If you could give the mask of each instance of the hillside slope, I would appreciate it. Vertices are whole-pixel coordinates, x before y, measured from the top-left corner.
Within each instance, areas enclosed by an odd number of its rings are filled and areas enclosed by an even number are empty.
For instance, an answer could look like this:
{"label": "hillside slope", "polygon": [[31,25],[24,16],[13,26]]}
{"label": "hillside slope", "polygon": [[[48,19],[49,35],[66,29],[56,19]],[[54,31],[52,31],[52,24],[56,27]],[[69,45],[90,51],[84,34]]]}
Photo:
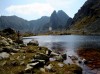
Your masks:
{"label": "hillside slope", "polygon": [[100,34],[100,0],[87,0],[83,6],[81,8],[75,15],[73,19],[72,25],[70,30],[73,30],[75,32],[76,31],[77,32],[89,34],[95,34],[93,33],[98,34]]}

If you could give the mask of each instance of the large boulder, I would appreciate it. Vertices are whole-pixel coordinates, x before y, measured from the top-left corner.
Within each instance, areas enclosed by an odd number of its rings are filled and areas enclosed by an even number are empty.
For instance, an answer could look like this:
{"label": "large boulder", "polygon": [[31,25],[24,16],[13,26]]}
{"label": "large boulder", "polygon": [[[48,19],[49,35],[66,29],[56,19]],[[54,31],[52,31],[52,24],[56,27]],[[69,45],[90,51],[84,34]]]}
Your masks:
{"label": "large boulder", "polygon": [[33,40],[28,43],[26,44],[29,45],[33,45],[38,46],[39,45],[37,40]]}
{"label": "large boulder", "polygon": [[49,60],[49,58],[46,54],[40,53],[36,55],[35,55],[34,59],[45,60],[45,62],[48,62]]}

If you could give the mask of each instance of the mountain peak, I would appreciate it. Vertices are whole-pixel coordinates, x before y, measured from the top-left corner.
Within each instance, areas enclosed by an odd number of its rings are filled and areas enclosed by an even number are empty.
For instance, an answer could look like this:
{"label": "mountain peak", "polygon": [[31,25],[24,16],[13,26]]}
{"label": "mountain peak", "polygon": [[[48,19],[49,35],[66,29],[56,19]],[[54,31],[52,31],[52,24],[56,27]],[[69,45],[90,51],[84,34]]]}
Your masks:
{"label": "mountain peak", "polygon": [[66,13],[62,10],[58,10],[58,13]]}

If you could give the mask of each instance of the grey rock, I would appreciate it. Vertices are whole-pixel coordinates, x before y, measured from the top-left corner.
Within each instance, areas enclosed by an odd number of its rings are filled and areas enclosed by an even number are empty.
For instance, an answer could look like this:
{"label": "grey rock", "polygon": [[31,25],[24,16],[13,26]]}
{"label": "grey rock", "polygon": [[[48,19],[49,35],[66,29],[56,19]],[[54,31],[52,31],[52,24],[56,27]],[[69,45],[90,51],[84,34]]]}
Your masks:
{"label": "grey rock", "polygon": [[33,40],[28,43],[26,44],[29,45],[34,45],[38,46],[39,45],[37,40]]}
{"label": "grey rock", "polygon": [[25,63],[26,62],[22,61],[21,60],[20,65],[25,65]]}
{"label": "grey rock", "polygon": [[9,46],[10,44],[5,40],[0,40],[0,45],[5,46]]}
{"label": "grey rock", "polygon": [[59,67],[63,67],[64,65],[65,64],[59,63],[58,62]]}
{"label": "grey rock", "polygon": [[7,42],[9,42],[9,44],[13,44],[13,40],[9,38],[7,38]]}
{"label": "grey rock", "polygon": [[0,53],[0,57],[3,59],[11,57],[10,56],[10,54],[5,52],[1,52],[3,53]]}
{"label": "grey rock", "polygon": [[40,53],[36,55],[35,55],[34,59],[45,60],[45,62],[48,62],[49,61],[49,57],[45,54]]}
{"label": "grey rock", "polygon": [[58,61],[62,62],[64,60],[62,56],[60,55],[56,56],[55,55],[55,59]]}

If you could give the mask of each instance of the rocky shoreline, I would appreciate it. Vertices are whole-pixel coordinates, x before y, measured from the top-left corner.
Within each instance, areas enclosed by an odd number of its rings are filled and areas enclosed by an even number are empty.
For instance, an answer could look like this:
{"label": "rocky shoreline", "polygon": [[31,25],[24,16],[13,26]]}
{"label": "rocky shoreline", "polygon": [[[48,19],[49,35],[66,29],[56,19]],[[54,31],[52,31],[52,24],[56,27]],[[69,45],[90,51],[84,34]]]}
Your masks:
{"label": "rocky shoreline", "polygon": [[62,62],[67,59],[66,56],[66,54],[61,54],[63,55],[55,53],[47,48],[38,46],[38,41],[34,40],[31,41],[26,45],[22,43],[18,44],[20,43],[13,42],[15,41],[10,38],[1,36],[0,37],[0,74],[27,74],[25,73],[30,74],[74,74],[74,73],[78,74],[82,74],[82,69],[78,66],[74,64],[69,64],[71,65],[65,64]]}

